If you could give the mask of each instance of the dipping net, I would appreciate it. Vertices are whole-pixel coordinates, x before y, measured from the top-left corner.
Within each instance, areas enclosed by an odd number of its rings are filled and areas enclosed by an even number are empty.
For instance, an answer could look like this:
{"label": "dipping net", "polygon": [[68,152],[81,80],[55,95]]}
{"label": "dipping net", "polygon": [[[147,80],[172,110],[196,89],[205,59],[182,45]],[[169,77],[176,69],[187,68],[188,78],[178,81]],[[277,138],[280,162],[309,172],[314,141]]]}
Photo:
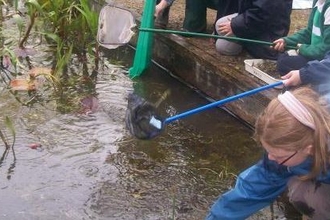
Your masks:
{"label": "dipping net", "polygon": [[140,139],[150,139],[158,135],[162,132],[162,125],[158,128],[151,123],[152,120],[155,119],[159,121],[163,121],[157,112],[156,106],[148,102],[144,99],[133,93],[128,95],[128,103],[125,120],[127,129],[129,130],[132,135]]}
{"label": "dipping net", "polygon": [[105,5],[101,10],[99,15],[99,19],[97,36],[97,40],[100,45],[106,48],[110,49],[114,49],[118,47],[128,43],[131,38],[134,34],[132,30],[136,25],[134,18],[131,12],[125,9],[124,9],[110,5]]}

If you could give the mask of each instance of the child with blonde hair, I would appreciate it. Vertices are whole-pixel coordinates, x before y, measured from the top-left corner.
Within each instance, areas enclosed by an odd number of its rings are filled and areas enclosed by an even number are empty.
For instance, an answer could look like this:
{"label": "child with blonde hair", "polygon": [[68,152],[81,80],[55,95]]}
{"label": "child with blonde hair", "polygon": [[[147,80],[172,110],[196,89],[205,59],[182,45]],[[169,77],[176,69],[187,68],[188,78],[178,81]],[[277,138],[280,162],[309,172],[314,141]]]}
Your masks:
{"label": "child with blonde hair", "polygon": [[259,210],[269,205],[280,195],[287,189],[290,201],[297,210],[310,219],[315,219],[319,220],[330,219],[330,183],[329,158],[330,114],[326,107],[326,102],[313,90],[307,87],[301,87],[291,92],[287,91],[271,101],[267,107],[257,120],[255,126],[255,137],[257,142],[264,148],[265,152],[263,159],[256,164],[241,173],[238,177],[235,187],[221,196],[212,207],[209,214],[206,219],[210,220],[219,219],[245,219]]}

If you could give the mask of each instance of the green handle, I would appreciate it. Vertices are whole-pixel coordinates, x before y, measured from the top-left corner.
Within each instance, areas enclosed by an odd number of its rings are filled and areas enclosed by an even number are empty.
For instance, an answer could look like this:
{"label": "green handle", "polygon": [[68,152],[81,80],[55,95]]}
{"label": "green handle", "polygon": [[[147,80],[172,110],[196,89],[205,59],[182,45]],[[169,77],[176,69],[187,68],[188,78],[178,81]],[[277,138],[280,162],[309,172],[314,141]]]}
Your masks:
{"label": "green handle", "polygon": [[[217,35],[208,34],[191,32],[180,31],[172,30],[156,29],[150,28],[140,28],[139,30],[141,31],[158,33],[171,34],[175,34],[189,36],[194,36],[201,37],[212,38],[223,39],[233,41],[240,41],[252,43],[261,44],[271,46],[275,45],[271,42],[256,40],[242,38],[236,37],[221,36]],[[286,46],[287,49],[298,49],[297,47],[291,46]]]}

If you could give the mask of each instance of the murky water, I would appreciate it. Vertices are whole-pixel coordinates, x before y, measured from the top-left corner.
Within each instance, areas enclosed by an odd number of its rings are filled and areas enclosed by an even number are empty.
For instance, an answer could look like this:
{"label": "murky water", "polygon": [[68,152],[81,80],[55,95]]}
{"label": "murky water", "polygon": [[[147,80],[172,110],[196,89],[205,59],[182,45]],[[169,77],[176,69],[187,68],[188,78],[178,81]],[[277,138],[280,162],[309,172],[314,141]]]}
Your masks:
{"label": "murky water", "polygon": [[[14,148],[6,151],[1,141],[0,150],[0,219],[22,220],[27,219],[40,219],[44,220],[65,219],[126,219],[203,219],[209,208],[220,193],[227,190],[233,183],[238,172],[257,161],[261,152],[252,139],[252,130],[226,112],[219,109],[211,109],[167,125],[163,134],[152,140],[145,141],[136,139],[130,135],[125,126],[124,120],[127,102],[127,94],[133,91],[151,102],[157,102],[166,90],[171,94],[157,107],[165,118],[208,103],[193,90],[173,78],[156,66],[152,66],[149,71],[133,81],[127,77],[127,69],[132,65],[133,53],[129,47],[123,47],[118,50],[108,51],[107,56],[103,58],[103,65],[95,83],[95,88],[90,89],[86,97],[93,97],[82,102],[92,108],[75,111],[62,111],[58,101],[38,102],[29,107],[20,105],[1,81],[0,100],[0,128],[6,135],[11,144],[14,138],[5,124],[5,117],[9,117],[14,123],[16,135]],[[270,219],[268,208],[250,219]],[[35,64],[48,54],[40,51],[31,62]],[[20,98],[29,98],[28,92],[19,92]],[[77,88],[72,94],[79,93],[81,88]]]}
{"label": "murky water", "polygon": [[[134,91],[154,103],[162,96],[163,92],[169,89],[171,93],[158,107],[164,118],[208,103],[196,93],[154,66],[141,77],[133,81],[127,77],[127,67],[131,66],[126,61],[126,66],[110,65],[105,58],[104,72],[99,73],[95,90],[99,104],[97,110],[92,114],[74,113],[60,114],[56,109],[56,104],[42,105],[35,104],[30,108],[21,106],[4,88],[0,95],[2,116],[8,116],[14,120],[17,137],[14,148],[15,154],[11,151],[3,158],[0,171],[0,186],[1,192],[0,219],[203,219],[209,207],[220,192],[226,190],[233,182],[238,171],[258,160],[260,149],[256,148],[251,136],[252,131],[227,113],[218,109],[211,109],[169,124],[163,134],[152,140],[145,141],[136,139],[130,135],[125,127],[124,118],[127,102],[127,93]],[[126,47],[117,52],[113,51],[112,62],[117,56],[122,60],[132,60],[132,55]],[[30,144],[41,144],[37,149],[32,149]]]}

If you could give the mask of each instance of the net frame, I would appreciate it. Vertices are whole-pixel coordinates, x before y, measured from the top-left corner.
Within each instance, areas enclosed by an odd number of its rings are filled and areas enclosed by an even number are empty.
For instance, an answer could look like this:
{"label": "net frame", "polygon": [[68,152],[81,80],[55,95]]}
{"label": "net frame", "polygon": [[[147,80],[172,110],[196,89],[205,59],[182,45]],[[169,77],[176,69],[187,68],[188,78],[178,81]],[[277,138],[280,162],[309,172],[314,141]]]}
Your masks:
{"label": "net frame", "polygon": [[135,33],[132,29],[136,27],[136,23],[133,14],[129,10],[116,6],[108,4],[102,7],[100,11],[98,23],[97,42],[103,47],[110,49],[115,49],[120,46],[127,44]]}

